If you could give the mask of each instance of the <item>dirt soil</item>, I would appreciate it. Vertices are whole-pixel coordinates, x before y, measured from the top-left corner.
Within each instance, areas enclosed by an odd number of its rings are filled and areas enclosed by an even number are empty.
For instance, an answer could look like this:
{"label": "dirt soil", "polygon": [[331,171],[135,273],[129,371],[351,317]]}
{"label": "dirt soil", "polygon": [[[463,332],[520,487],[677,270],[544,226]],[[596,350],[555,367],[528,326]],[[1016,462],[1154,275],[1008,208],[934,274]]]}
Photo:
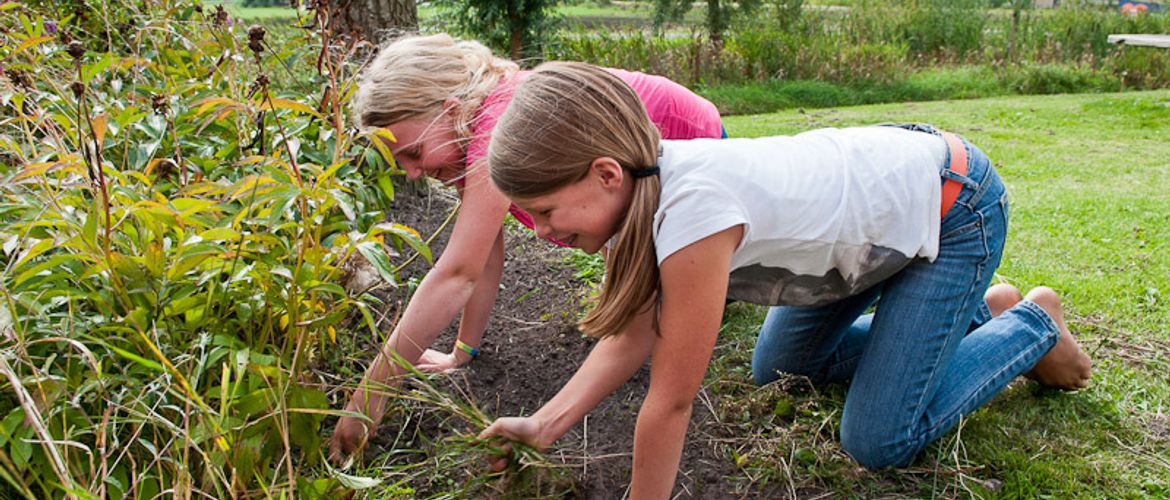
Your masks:
{"label": "dirt soil", "polygon": [[[481,357],[451,376],[450,383],[465,391],[490,417],[530,415],[555,395],[589,353],[593,342],[577,331],[573,323],[583,310],[587,286],[573,277],[576,270],[567,260],[569,251],[536,239],[531,231],[509,228],[506,246],[506,268],[491,324],[480,349]],[[462,492],[469,496],[512,497],[546,496],[607,499],[626,497],[632,461],[632,439],[638,410],[649,383],[648,364],[544,454],[556,466],[552,479],[529,481],[522,487],[503,479]],[[775,498],[780,492],[745,485],[726,444],[733,431],[718,423],[711,410],[719,407],[719,395],[703,391],[696,399],[674,494],[687,498]],[[450,434],[460,432],[473,434],[479,430],[429,414],[425,405],[390,410],[365,455],[367,463],[443,462],[433,456]],[[426,238],[438,228],[455,202],[453,191],[431,187],[398,196],[393,209],[394,221],[414,227]],[[417,496],[429,496],[463,488],[486,469],[486,459],[471,458],[453,467],[465,469],[459,473],[431,473],[431,477],[409,482]],[[437,340],[436,348],[449,351],[453,343],[457,321]],[[402,277],[420,279],[429,264],[411,264]],[[438,256],[450,234],[450,226],[431,245]],[[389,297],[390,308],[405,302],[401,287],[397,297]],[[413,447],[414,453],[401,451]]]}

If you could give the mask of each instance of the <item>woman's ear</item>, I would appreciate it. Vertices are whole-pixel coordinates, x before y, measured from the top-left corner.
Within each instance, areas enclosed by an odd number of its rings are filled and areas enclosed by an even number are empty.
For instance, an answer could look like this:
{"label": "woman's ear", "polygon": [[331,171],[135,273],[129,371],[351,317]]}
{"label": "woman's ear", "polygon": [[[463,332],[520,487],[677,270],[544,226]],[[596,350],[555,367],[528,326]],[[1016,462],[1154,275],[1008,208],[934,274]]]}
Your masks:
{"label": "woman's ear", "polygon": [[592,161],[590,166],[592,175],[593,173],[601,183],[602,187],[621,187],[625,175],[625,171],[617,161],[610,157],[599,157]]}

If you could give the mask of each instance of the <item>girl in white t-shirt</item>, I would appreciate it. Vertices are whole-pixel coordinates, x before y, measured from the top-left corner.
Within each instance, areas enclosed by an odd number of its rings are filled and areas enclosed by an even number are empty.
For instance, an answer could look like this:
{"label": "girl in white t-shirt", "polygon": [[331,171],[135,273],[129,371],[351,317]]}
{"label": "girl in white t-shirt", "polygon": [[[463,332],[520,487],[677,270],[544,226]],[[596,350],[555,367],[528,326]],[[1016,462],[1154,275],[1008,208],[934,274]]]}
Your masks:
{"label": "girl in white t-shirt", "polygon": [[[579,324],[584,332],[601,339],[575,375],[558,394],[531,417],[498,419],[480,437],[500,437],[543,448],[556,440],[653,356],[650,386],[635,429],[631,498],[666,498],[673,487],[693,401],[711,356],[727,297],[774,306],[763,326],[752,361],[755,380],[765,384],[782,371],[805,375],[817,382],[852,379],[842,416],[841,445],[861,464],[871,467],[908,464],[916,454],[1022,374],[1067,390],[1087,386],[1091,364],[1065,325],[1058,296],[1049,288],[1036,288],[1021,301],[1010,286],[983,297],[1000,259],[1007,228],[1006,195],[998,175],[979,148],[927,126],[884,126],[817,130],[790,137],[722,140],[662,141],[637,97],[622,81],[595,67],[578,63],[549,63],[540,67],[518,90],[493,131],[488,156],[492,182],[533,218],[539,236],[555,238],[587,252],[607,251],[607,275],[596,305]],[[875,302],[875,314],[862,315]]]}

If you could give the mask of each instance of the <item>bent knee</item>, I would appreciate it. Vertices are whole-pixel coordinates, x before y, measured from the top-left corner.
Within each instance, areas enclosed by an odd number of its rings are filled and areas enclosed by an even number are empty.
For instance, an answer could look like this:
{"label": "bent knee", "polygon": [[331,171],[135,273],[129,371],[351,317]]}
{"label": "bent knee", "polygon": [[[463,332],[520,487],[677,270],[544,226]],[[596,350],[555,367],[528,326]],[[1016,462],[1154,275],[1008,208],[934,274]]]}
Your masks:
{"label": "bent knee", "polygon": [[923,446],[906,438],[899,438],[861,429],[852,431],[844,426],[841,430],[841,444],[845,451],[856,461],[864,467],[875,469],[889,467],[903,467],[909,465],[921,450]]}

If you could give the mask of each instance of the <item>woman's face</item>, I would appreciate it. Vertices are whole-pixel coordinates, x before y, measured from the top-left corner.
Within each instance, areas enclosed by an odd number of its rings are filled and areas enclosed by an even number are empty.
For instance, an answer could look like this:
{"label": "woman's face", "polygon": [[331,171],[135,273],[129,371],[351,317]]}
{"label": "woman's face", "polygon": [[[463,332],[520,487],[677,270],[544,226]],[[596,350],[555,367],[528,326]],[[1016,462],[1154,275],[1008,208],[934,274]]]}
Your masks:
{"label": "woman's face", "polygon": [[465,153],[460,145],[454,129],[452,119],[448,113],[443,113],[437,117],[421,116],[400,121],[385,127],[397,138],[397,143],[388,144],[395,160],[401,169],[413,180],[425,175],[447,183],[459,178],[465,170]]}
{"label": "woman's face", "polygon": [[534,228],[540,238],[553,238],[589,253],[596,253],[617,232],[625,218],[633,191],[632,179],[614,160],[607,158],[600,158],[593,162],[587,175],[580,180],[546,194],[528,198],[513,198],[514,202],[533,217]]}

